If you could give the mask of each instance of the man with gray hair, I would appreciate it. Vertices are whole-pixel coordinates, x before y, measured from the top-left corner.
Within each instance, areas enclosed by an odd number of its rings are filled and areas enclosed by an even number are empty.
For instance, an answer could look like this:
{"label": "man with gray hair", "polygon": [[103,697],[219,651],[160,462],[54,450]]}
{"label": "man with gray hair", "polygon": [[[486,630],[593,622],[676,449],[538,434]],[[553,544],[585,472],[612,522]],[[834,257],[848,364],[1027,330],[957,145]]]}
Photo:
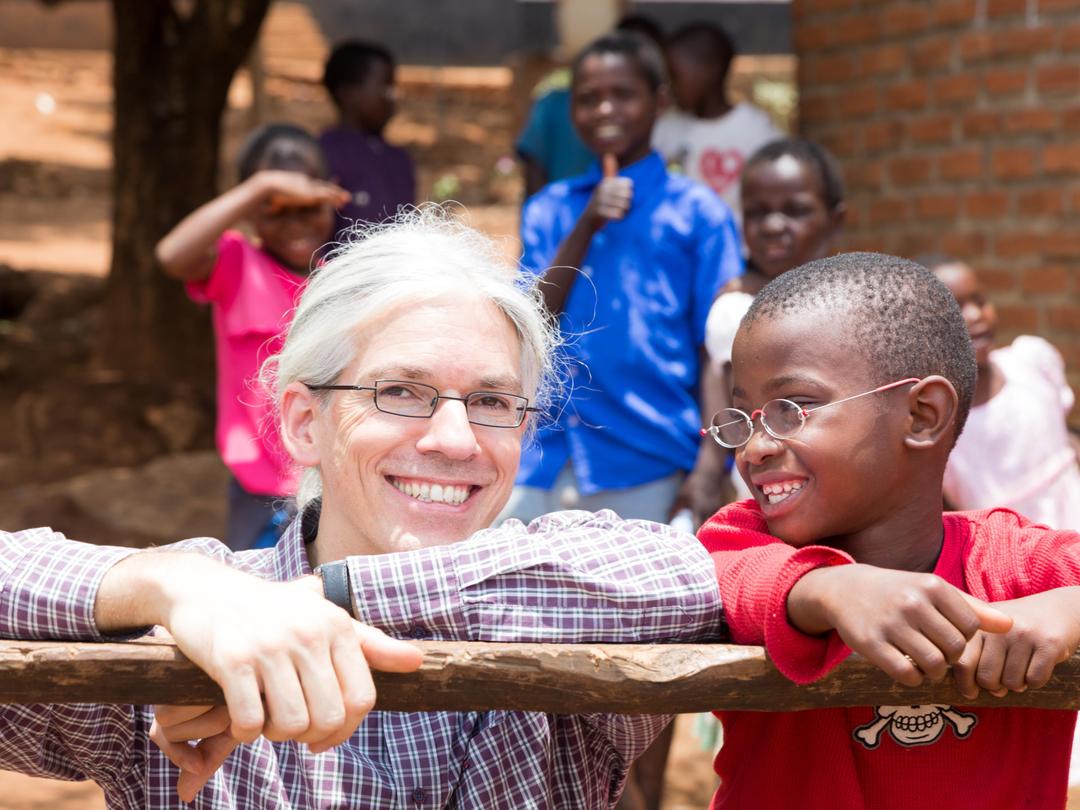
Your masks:
{"label": "man with gray hair", "polygon": [[104,787],[111,808],[175,807],[194,799],[199,807],[325,807],[590,808],[614,805],[631,762],[669,720],[662,716],[558,715],[509,711],[414,713],[372,712],[374,692],[367,666],[404,671],[420,665],[416,648],[386,636],[476,641],[630,642],[719,640],[722,631],[719,592],[710,558],[693,537],[653,523],[621,520],[612,513],[566,512],[489,529],[511,491],[523,442],[551,394],[554,334],[536,298],[484,237],[431,211],[416,213],[341,248],[310,278],[280,354],[269,365],[285,448],[305,472],[298,500],[299,514],[276,548],[235,553],[205,537],[146,552],[78,544],[44,528],[0,536],[0,636],[96,640],[160,625],[223,689],[227,706],[212,708],[74,705],[0,707],[0,767],[67,779],[93,778]]}

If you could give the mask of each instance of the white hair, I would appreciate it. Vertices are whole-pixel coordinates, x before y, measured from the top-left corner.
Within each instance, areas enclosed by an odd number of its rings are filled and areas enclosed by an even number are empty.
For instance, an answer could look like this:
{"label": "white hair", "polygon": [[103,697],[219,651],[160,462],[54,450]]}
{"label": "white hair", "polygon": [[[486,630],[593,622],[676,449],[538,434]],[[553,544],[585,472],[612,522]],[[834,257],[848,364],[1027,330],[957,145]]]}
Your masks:
{"label": "white hair", "polygon": [[[443,206],[427,205],[401,214],[384,224],[355,227],[347,239],[333,250],[326,262],[313,271],[297,306],[281,350],[263,364],[262,381],[280,410],[284,390],[296,381],[317,385],[334,383],[356,355],[356,334],[362,326],[404,305],[471,293],[495,305],[515,328],[521,344],[522,383],[531,405],[542,408],[549,404],[556,388],[555,351],[558,341],[556,325],[544,307],[534,279],[508,261],[496,242],[455,219]],[[322,493],[322,481],[317,467],[303,472],[296,498],[299,509]]]}

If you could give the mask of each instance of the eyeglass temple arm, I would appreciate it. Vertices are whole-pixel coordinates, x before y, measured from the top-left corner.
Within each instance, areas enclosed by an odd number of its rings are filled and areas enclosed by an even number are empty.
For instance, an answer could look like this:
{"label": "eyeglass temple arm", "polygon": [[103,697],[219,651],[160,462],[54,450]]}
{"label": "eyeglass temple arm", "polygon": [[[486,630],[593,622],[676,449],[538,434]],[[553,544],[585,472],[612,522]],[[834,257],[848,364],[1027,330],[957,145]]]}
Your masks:
{"label": "eyeglass temple arm", "polygon": [[886,391],[903,385],[916,383],[921,381],[921,378],[916,378],[912,377],[897,381],[889,384],[883,385],[869,391],[854,395],[838,400],[810,409],[803,409],[804,415],[810,413],[862,397]]}

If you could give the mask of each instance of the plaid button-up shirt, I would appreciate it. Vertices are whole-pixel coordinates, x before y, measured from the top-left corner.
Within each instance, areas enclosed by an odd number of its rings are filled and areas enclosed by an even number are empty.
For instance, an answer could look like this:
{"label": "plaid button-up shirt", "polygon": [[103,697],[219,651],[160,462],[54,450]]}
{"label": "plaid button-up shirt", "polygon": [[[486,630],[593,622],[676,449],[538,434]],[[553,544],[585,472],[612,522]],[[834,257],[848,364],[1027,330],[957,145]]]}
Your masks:
{"label": "plaid button-up shirt", "polygon": [[[374,711],[348,742],[317,756],[298,744],[260,740],[238,748],[191,805],[183,805],[175,791],[178,771],[147,737],[153,715],[149,706],[66,705],[0,706],[0,768],[65,779],[92,778],[104,787],[110,808],[408,808],[602,808],[611,806],[625,779],[628,766],[670,719],[662,716],[558,715],[512,711],[401,713]],[[360,618],[398,636],[483,641],[576,642],[718,641],[722,624],[719,594],[711,559],[693,537],[647,522],[619,520],[613,513],[566,512],[543,517],[526,527],[515,521],[456,544],[399,554],[348,558]],[[97,588],[107,569],[132,551],[74,543],[47,529],[0,534],[0,636],[8,638],[100,640],[92,619]],[[295,520],[275,549],[233,553],[214,539],[191,539],[165,548],[202,553],[269,580],[288,580],[310,572],[304,546],[318,520],[309,509],[305,521]]]}

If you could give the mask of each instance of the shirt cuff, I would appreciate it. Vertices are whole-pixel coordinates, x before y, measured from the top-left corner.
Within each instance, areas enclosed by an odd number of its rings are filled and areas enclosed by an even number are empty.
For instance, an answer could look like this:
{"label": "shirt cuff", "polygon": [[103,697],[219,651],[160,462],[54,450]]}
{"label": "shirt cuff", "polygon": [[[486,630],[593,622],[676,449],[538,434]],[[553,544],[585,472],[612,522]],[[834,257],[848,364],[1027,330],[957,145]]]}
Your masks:
{"label": "shirt cuff", "polygon": [[462,601],[453,560],[438,554],[439,548],[409,553],[347,557],[356,616],[359,621],[374,626],[395,637],[417,639],[463,639],[460,628],[465,624],[462,617]]}
{"label": "shirt cuff", "polygon": [[822,546],[808,546],[799,549],[784,562],[773,584],[765,626],[765,646],[773,662],[781,673],[796,683],[805,684],[820,679],[847,657],[851,651],[834,630],[820,636],[810,636],[795,628],[788,619],[787,608],[788,595],[795,584],[803,575],[817,568],[854,563],[849,556],[837,550]]}

